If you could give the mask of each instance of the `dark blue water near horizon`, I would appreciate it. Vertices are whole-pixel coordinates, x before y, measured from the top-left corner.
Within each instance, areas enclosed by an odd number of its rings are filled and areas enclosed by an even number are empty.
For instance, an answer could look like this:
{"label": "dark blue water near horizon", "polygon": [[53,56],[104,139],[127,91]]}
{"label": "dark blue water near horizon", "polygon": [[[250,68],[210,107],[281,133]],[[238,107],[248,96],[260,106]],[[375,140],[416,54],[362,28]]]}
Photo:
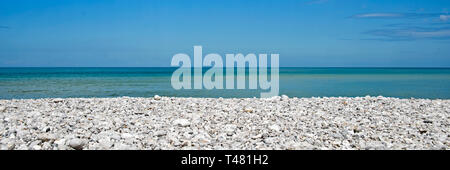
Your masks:
{"label": "dark blue water near horizon", "polygon": [[[170,81],[173,71],[178,68],[166,67],[61,67],[44,68],[34,67],[29,68],[13,67],[0,69],[0,99],[15,99],[67,97],[118,97],[122,96],[139,97],[151,97],[155,95],[178,97],[228,97],[259,97],[260,93],[268,90],[225,90],[221,89],[209,90],[173,90]],[[406,98],[450,99],[450,68],[325,68],[283,67],[279,69],[280,93],[293,97],[354,97],[367,95]],[[203,71],[208,70],[204,67]]]}

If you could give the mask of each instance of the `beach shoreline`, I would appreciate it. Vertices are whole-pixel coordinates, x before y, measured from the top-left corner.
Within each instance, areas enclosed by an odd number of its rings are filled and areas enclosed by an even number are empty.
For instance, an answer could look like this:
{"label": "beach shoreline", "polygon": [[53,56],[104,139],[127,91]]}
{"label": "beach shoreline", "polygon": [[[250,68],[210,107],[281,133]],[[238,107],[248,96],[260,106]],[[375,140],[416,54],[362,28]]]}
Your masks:
{"label": "beach shoreline", "polygon": [[302,149],[450,149],[450,100],[440,99],[405,99],[382,97],[332,97],[310,98],[290,98],[286,96],[267,98],[189,98],[156,96],[151,98],[128,97],[106,98],[56,98],[0,100],[0,149],[29,150],[63,150],[82,149],[86,150],[125,149],[161,149],[165,150],[182,149],[202,150],[207,149],[236,149],[240,150],[255,149],[297,150]]}

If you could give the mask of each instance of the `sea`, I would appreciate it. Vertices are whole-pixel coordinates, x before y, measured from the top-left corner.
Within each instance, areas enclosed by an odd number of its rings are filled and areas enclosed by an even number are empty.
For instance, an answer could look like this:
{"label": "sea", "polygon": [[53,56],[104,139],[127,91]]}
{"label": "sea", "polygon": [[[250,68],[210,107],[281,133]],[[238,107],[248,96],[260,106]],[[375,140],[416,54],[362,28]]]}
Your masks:
{"label": "sea", "polygon": [[[261,92],[266,92],[269,90],[253,89],[187,89],[175,90],[171,84],[172,73],[178,68],[168,67],[86,67],[61,67],[41,68],[36,67],[26,68],[22,67],[18,68],[6,67],[8,68],[0,68],[0,99],[25,99],[48,98],[81,98],[104,97],[153,97],[154,95],[175,97],[230,98],[245,98],[260,97]],[[405,98],[450,99],[450,68],[316,68],[294,67],[280,67],[279,72],[279,95],[286,95],[290,97],[336,97],[379,96]],[[204,67],[204,71],[209,70]]]}

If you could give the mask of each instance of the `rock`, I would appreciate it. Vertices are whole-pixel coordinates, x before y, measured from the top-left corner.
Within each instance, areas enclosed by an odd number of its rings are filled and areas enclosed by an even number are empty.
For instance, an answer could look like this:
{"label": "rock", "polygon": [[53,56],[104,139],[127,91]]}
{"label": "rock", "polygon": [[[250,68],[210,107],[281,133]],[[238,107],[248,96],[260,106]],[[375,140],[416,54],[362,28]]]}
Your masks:
{"label": "rock", "polygon": [[211,143],[210,142],[210,141],[205,135],[201,134],[200,134],[196,136],[195,135],[194,140],[195,140],[201,144],[203,145]]}
{"label": "rock", "polygon": [[276,137],[275,137],[271,137],[267,138],[263,140],[265,142],[263,143],[270,144],[274,143],[277,139]]}
{"label": "rock", "polygon": [[36,140],[38,141],[34,141],[30,143],[29,147],[33,149],[35,148],[35,146],[40,144],[42,142],[40,141]]}
{"label": "rock", "polygon": [[57,137],[55,135],[51,134],[39,134],[38,137],[38,139],[42,141],[43,142],[52,141],[56,140]]}
{"label": "rock", "polygon": [[8,150],[13,150],[15,148],[16,144],[12,142],[10,144],[9,142],[6,146]]}
{"label": "rock", "polygon": [[306,142],[290,142],[286,149],[291,150],[311,150],[313,147],[314,146]]}
{"label": "rock", "polygon": [[192,132],[185,132],[184,134],[183,132],[183,136],[185,139],[189,139],[188,140],[192,138],[193,134],[192,136]]}
{"label": "rock", "polygon": [[41,112],[35,111],[33,111],[28,114],[32,117],[38,117],[42,115]]}
{"label": "rock", "polygon": [[2,112],[6,111],[6,107],[2,106],[0,106],[0,112]]}
{"label": "rock", "polygon": [[29,150],[29,148],[24,144],[20,145],[17,147],[17,150]]}
{"label": "rock", "polygon": [[33,150],[41,150],[43,148],[39,145],[35,145],[31,148],[33,148]]}
{"label": "rock", "polygon": [[432,121],[426,120],[422,122],[429,124],[434,123]]}
{"label": "rock", "polygon": [[110,135],[111,139],[113,139],[117,141],[121,139],[121,135],[115,133]]}
{"label": "rock", "polygon": [[232,124],[228,124],[224,126],[226,127],[224,128],[227,135],[230,136],[234,135],[235,131],[237,127],[236,125]]}
{"label": "rock", "polygon": [[54,103],[59,103],[64,101],[65,100],[60,98],[56,98],[51,101]]}
{"label": "rock", "polygon": [[280,127],[276,124],[269,126],[269,129],[273,131],[277,131],[276,132],[280,131]]}
{"label": "rock", "polygon": [[260,139],[262,136],[262,134],[257,134],[259,135],[255,135],[250,138],[254,139]]}
{"label": "rock", "polygon": [[120,136],[124,139],[127,139],[135,137],[134,136],[128,133],[124,133]]}
{"label": "rock", "polygon": [[419,131],[420,134],[424,134],[428,132],[427,130],[419,130]]}
{"label": "rock", "polygon": [[51,130],[51,128],[49,127],[44,127],[42,130],[42,132],[47,133],[45,132],[50,132]]}
{"label": "rock", "polygon": [[161,97],[159,95],[155,95],[153,98],[156,100],[161,100]]}
{"label": "rock", "polygon": [[13,140],[7,139],[3,139],[0,143],[1,147],[0,149],[3,150],[12,150],[14,149],[16,145]]}
{"label": "rock", "polygon": [[321,116],[322,115],[324,115],[327,114],[323,111],[320,110],[316,112],[316,115]]}
{"label": "rock", "polygon": [[198,142],[201,144],[206,145],[204,144],[209,144],[210,142],[210,140],[205,138],[200,138],[202,139],[198,139]]}
{"label": "rock", "polygon": [[144,150],[213,149],[240,150],[245,149],[274,149],[278,150],[293,149],[385,149],[406,150],[429,149],[450,149],[446,128],[449,122],[447,113],[450,109],[450,100],[434,99],[403,99],[380,97],[336,97],[290,98],[284,95],[271,98],[188,98],[168,97],[144,98],[125,97],[115,98],[66,98],[56,104],[50,99],[0,100],[0,107],[7,107],[6,111],[0,111],[0,149],[38,150],[105,149],[140,149]]}
{"label": "rock", "polygon": [[74,149],[78,150],[82,150],[85,144],[84,141],[80,140],[82,139],[75,138],[69,141],[69,146]]}
{"label": "rock", "polygon": [[167,132],[162,130],[158,130],[160,131],[155,132],[155,136],[159,137],[164,136],[168,133]]}
{"label": "rock", "polygon": [[254,109],[250,107],[247,108],[247,107],[243,109],[243,112],[248,113],[253,113],[254,111]]}
{"label": "rock", "polygon": [[99,144],[102,148],[103,149],[110,149],[113,144],[112,143],[110,139],[108,138],[103,138],[105,139],[101,139],[99,140]]}
{"label": "rock", "polygon": [[126,144],[120,143],[116,145],[115,144],[114,149],[119,150],[133,150],[136,149],[131,146]]}
{"label": "rock", "polygon": [[66,141],[65,139],[58,139],[57,141],[56,139],[54,143],[58,145],[59,146],[64,146]]}
{"label": "rock", "polygon": [[53,149],[50,143],[48,142],[44,142],[42,145],[42,149],[45,150]]}
{"label": "rock", "polygon": [[185,119],[178,119],[174,121],[173,120],[173,124],[178,126],[185,127],[190,125],[190,124],[189,120]]}
{"label": "rock", "polygon": [[360,133],[362,131],[360,127],[355,126],[353,129],[353,132],[356,133]]}

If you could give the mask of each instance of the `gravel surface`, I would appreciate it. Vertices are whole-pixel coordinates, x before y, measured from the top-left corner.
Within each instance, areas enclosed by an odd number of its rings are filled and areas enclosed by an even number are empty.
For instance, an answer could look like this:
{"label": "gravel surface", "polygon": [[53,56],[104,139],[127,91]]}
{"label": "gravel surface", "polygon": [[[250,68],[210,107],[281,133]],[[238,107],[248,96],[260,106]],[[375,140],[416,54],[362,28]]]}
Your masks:
{"label": "gravel surface", "polygon": [[85,98],[0,100],[0,149],[38,150],[69,149],[214,149],[276,149],[280,150],[293,149],[449,149],[450,145],[449,136],[450,100],[404,99],[377,97],[335,98],[291,98],[284,96],[264,99],[256,98],[234,99],[212,98],[179,98],[154,96],[154,98],[132,98],[128,97],[112,98]]}

